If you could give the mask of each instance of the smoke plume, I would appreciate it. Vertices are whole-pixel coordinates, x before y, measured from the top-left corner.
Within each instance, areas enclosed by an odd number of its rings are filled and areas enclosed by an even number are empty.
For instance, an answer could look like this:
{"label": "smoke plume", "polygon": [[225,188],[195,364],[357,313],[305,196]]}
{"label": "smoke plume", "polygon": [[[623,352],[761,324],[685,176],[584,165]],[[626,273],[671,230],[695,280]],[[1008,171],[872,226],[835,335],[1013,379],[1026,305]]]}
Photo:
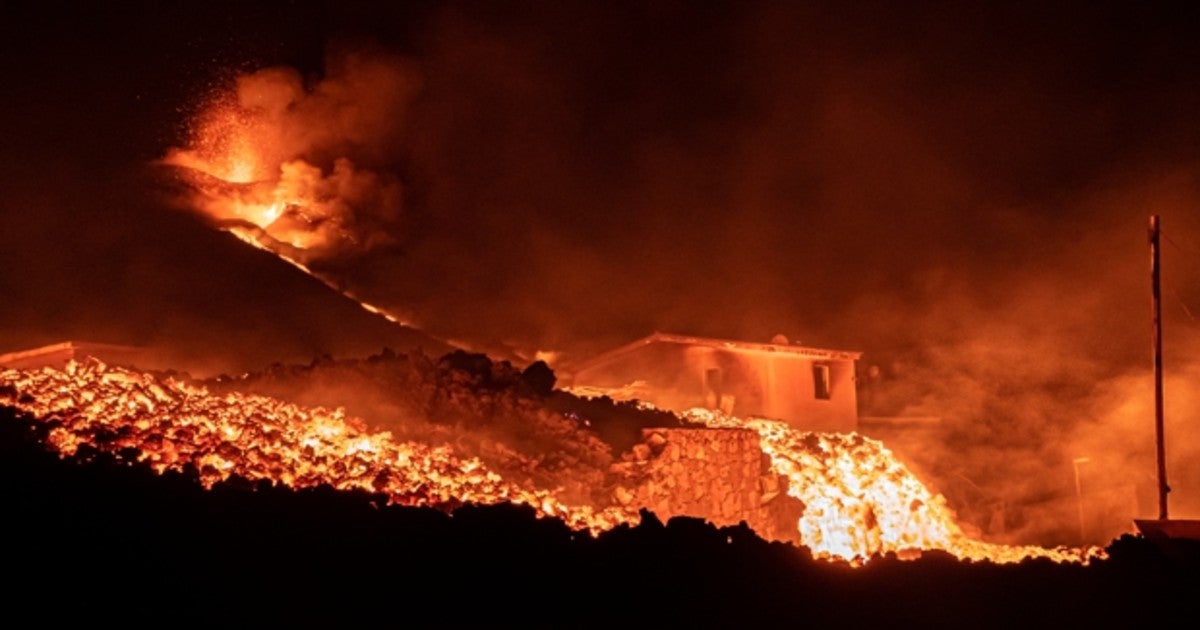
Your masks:
{"label": "smoke plume", "polygon": [[187,146],[170,150],[164,162],[196,170],[217,180],[197,179],[198,204],[205,213],[224,225],[248,225],[269,237],[270,244],[307,266],[341,266],[348,260],[379,249],[398,246],[403,238],[404,186],[395,172],[399,158],[395,149],[403,135],[407,106],[419,82],[409,63],[385,52],[336,49],[327,56],[323,77],[306,79],[290,67],[270,67],[240,75],[216,90],[194,120]]}

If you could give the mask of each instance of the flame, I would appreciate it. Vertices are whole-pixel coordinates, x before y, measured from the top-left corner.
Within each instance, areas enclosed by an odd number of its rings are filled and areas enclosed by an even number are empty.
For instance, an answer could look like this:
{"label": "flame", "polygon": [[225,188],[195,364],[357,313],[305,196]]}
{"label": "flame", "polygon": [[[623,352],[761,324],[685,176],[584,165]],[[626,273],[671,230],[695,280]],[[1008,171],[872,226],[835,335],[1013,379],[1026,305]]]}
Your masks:
{"label": "flame", "polygon": [[[560,519],[573,529],[594,535],[638,520],[637,507],[574,505],[559,500],[551,490],[523,488],[490,470],[480,459],[461,455],[451,446],[396,441],[389,432],[368,433],[363,422],[339,409],[307,408],[263,396],[238,394],[212,395],[207,389],[175,379],[108,366],[93,358],[68,363],[64,369],[0,370],[0,404],[12,405],[51,425],[48,442],[66,457],[87,445],[110,452],[133,448],[141,461],[159,473],[193,466],[205,488],[236,475],[252,481],[265,480],[297,488],[328,485],[338,489],[356,489],[385,494],[390,504],[450,509],[465,503],[489,504],[507,502],[531,506],[540,516]],[[1033,559],[1085,564],[1107,556],[1102,548],[1053,548],[1001,545],[969,539],[958,526],[943,496],[931,492],[880,443],[855,434],[823,434],[795,431],[782,422],[756,418],[740,419],[701,408],[683,413],[687,421],[713,428],[744,428],[756,431],[774,472],[788,479],[788,493],[806,506],[797,524],[801,542],[817,556],[858,566],[887,553],[910,559],[924,550],[942,550],[964,560],[1010,563]]]}

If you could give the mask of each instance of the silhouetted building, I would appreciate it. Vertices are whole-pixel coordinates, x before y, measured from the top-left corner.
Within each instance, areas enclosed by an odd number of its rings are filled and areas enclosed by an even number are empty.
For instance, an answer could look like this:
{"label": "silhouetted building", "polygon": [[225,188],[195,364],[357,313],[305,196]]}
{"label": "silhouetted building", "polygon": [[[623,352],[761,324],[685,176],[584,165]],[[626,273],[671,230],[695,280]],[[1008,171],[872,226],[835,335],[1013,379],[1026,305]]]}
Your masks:
{"label": "silhouetted building", "polygon": [[152,363],[151,354],[146,348],[130,346],[81,341],[65,341],[30,349],[0,354],[0,368],[34,369],[48,366],[61,369],[71,360],[81,361],[90,356],[110,365],[129,367],[135,366],[150,369]]}
{"label": "silhouetted building", "polygon": [[850,351],[823,349],[790,344],[780,336],[768,343],[758,343],[657,333],[561,370],[567,387],[581,393],[601,393],[617,399],[638,399],[662,408],[679,411],[700,406],[739,416],[759,416],[784,420],[797,429],[847,433],[857,427],[857,400],[855,388],[855,363],[862,353]]}

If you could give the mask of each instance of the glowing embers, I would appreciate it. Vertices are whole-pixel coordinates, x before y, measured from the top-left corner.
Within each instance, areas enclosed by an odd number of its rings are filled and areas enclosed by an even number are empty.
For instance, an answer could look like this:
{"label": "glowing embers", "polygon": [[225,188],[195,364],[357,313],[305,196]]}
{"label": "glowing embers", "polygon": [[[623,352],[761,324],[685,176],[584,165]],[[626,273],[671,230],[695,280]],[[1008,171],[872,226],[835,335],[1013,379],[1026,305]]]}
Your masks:
{"label": "glowing embers", "polygon": [[326,484],[338,489],[362,489],[386,494],[392,504],[450,509],[464,503],[489,504],[503,502],[531,505],[539,514],[561,519],[574,529],[597,533],[637,519],[634,511],[615,507],[598,512],[590,506],[567,506],[548,491],[526,489],[503,479],[475,458],[460,457],[451,447],[394,441],[388,432],[368,433],[360,421],[345,416],[342,411],[301,407],[265,397],[234,394],[219,397],[180,381],[107,366],[92,358],[82,363],[70,362],[64,370],[0,371],[0,403],[15,406],[53,425],[48,441],[64,455],[74,454],[83,443],[113,453],[130,447],[140,453],[140,459],[159,472],[195,466],[205,487],[235,475],[254,481],[264,479],[300,488]]}
{"label": "glowing embers", "polygon": [[760,447],[770,458],[773,471],[788,478],[788,494],[804,503],[805,509],[798,523],[802,543],[816,554],[857,563],[891,552],[904,558],[922,550],[941,549],[963,559],[1009,563],[1043,557],[1057,562],[1085,562],[1105,556],[1101,548],[1071,549],[1000,545],[969,539],[954,520],[954,515],[941,495],[933,494],[879,442],[854,434],[827,434],[795,431],[778,420],[729,418],[711,410],[696,408],[683,414],[688,420],[711,427],[756,429],[760,436]]}

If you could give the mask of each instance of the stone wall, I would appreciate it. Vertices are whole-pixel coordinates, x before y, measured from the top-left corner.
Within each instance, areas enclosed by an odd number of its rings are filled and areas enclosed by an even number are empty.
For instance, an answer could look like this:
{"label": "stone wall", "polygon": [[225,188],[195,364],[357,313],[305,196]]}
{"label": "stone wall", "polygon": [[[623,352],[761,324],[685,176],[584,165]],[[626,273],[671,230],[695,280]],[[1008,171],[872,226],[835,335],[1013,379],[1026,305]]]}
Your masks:
{"label": "stone wall", "polygon": [[803,503],[786,495],[786,479],[769,471],[769,460],[760,448],[758,433],[745,429],[677,428],[643,429],[643,441],[632,448],[612,470],[620,482],[614,491],[614,498],[623,504],[647,508],[664,521],[678,515],[703,518],[717,526],[733,526],[745,521],[759,536],[769,540],[799,541],[796,523],[803,510]]}

